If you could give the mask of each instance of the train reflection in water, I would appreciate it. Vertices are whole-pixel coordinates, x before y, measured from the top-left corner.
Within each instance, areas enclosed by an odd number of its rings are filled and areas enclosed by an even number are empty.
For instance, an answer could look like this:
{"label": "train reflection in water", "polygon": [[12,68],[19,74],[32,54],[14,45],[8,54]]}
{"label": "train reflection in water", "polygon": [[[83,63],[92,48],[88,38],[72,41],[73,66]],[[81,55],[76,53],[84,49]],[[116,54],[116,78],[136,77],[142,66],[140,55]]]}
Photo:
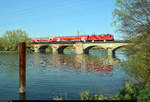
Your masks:
{"label": "train reflection in water", "polygon": [[81,54],[83,55],[67,55],[61,54],[63,55],[55,54],[51,54],[50,56],[44,55],[40,56],[32,61],[34,61],[34,64],[39,64],[44,67],[48,67],[49,66],[51,70],[56,69],[60,70],[58,71],[73,72],[85,72],[89,73],[96,72],[100,73],[101,76],[112,76],[113,72],[113,65],[117,63],[117,64],[120,63],[119,59],[109,57],[105,56],[101,56],[87,55]]}

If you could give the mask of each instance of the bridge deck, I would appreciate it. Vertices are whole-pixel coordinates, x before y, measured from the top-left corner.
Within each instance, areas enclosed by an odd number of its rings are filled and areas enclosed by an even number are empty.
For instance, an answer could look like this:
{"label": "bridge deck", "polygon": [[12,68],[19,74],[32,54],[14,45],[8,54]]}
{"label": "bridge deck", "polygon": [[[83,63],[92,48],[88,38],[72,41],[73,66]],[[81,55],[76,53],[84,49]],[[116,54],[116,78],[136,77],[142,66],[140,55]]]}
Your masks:
{"label": "bridge deck", "polygon": [[[93,43],[90,41],[86,42],[80,41],[76,41],[72,42],[74,41],[63,42],[59,41],[61,42],[35,42],[30,44],[74,44],[78,42],[87,43]],[[119,40],[115,41],[105,41],[107,42],[101,41],[94,41],[94,43],[129,43],[129,41]]]}

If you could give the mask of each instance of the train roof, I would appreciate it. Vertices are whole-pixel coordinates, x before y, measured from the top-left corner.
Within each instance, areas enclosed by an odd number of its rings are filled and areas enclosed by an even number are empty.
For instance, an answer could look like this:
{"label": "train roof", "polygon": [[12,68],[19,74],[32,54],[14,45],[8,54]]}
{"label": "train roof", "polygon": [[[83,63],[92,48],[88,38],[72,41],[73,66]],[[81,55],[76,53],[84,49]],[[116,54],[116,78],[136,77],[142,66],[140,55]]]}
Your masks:
{"label": "train roof", "polygon": [[[111,34],[103,34],[95,35],[97,34],[94,34],[90,35],[79,35],[80,36],[95,36],[108,35],[113,35]],[[52,37],[78,37],[78,35],[77,35],[75,36],[49,36]],[[46,39],[50,37],[38,37],[36,38],[31,38],[34,39]]]}

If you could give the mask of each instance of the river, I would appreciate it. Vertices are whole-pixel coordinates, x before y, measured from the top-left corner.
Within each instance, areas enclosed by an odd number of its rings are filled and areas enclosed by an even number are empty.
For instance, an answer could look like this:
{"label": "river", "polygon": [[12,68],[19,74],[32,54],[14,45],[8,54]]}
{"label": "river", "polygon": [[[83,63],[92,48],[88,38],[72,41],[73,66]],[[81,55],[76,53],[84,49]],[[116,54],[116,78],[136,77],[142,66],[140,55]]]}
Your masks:
{"label": "river", "polygon": [[[135,83],[136,81],[134,78],[129,76],[126,70],[125,70],[127,66],[123,66],[125,65],[127,59],[126,55],[127,51],[121,51],[117,50],[116,53],[116,58],[112,58],[107,56],[107,52],[103,51],[90,51],[90,55],[77,55],[72,52],[65,52],[65,54],[61,54],[57,55],[58,54],[40,53],[27,53],[26,59],[27,63],[26,68],[26,95],[25,100],[51,100],[57,97],[62,97],[66,99],[76,100],[80,100],[80,92],[88,91],[92,96],[100,93],[107,97],[112,96],[117,94],[123,88],[126,81],[129,80]],[[1,53],[0,56],[0,100],[19,100],[19,57],[17,53]]]}

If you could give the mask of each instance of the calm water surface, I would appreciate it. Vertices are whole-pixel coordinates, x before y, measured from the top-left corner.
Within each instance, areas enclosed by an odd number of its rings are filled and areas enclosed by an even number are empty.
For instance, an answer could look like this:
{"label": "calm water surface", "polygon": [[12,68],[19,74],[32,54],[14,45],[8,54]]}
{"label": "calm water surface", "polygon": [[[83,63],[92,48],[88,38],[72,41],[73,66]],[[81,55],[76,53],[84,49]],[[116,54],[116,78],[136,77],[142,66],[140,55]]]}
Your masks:
{"label": "calm water surface", "polygon": [[[26,84],[26,99],[29,100],[51,100],[56,97],[61,97],[74,100],[75,99],[80,99],[80,93],[86,91],[87,91],[92,95],[94,95],[100,93],[104,95],[105,96],[112,96],[116,94],[117,94],[117,92],[123,88],[125,81],[130,80],[134,82],[136,82],[133,78],[129,76],[125,70],[126,67],[121,66],[125,63],[125,62],[127,58],[125,55],[126,52],[120,51],[116,51],[116,58],[106,57],[107,52],[105,52],[91,51],[89,55],[76,55],[72,52],[65,52],[65,54],[59,55],[47,54],[41,53],[37,53],[27,54],[27,69],[26,75],[27,73]],[[19,100],[19,64],[19,59],[18,54],[11,54],[3,53],[5,54],[0,54],[0,100]]]}

